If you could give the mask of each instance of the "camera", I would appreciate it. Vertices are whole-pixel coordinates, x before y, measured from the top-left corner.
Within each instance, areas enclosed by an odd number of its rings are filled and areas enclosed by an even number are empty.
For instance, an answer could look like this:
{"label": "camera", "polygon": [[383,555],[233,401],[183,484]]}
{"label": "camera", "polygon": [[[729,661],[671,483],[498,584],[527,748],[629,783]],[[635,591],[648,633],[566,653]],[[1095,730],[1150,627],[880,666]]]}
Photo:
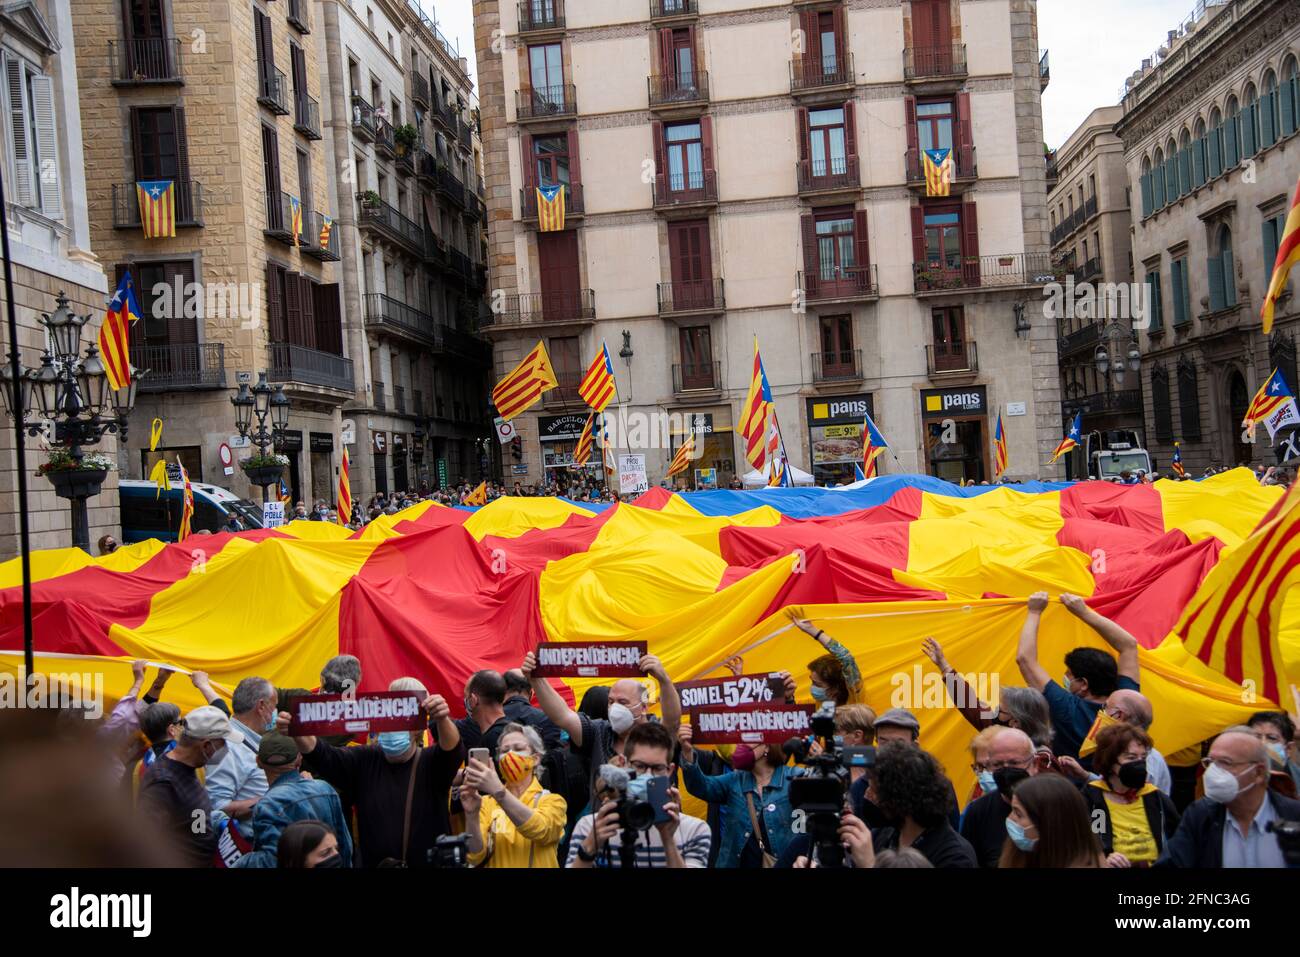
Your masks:
{"label": "camera", "polygon": [[1267,832],[1275,834],[1288,867],[1300,867],[1300,822],[1284,820],[1274,820],[1269,822],[1266,828]]}
{"label": "camera", "polygon": [[824,702],[814,714],[811,721],[812,737],[821,739],[822,753],[811,755],[811,738],[792,738],[783,747],[807,772],[790,780],[790,797],[792,809],[803,812],[810,844],[810,859],[823,868],[843,867],[844,850],[838,834],[848,786],[851,767],[872,768],[875,762],[875,748],[870,746],[845,748],[835,743],[834,702]]}
{"label": "camera", "polygon": [[430,848],[427,853],[428,864],[435,868],[468,868],[468,834],[463,833],[458,835],[443,835],[436,838],[434,847]]}
{"label": "camera", "polygon": [[602,765],[598,772],[606,787],[617,792],[619,796],[616,800],[620,827],[624,830],[646,831],[654,825],[656,814],[655,808],[648,799],[647,790],[650,780],[650,776],[638,776],[616,766],[610,765]]}

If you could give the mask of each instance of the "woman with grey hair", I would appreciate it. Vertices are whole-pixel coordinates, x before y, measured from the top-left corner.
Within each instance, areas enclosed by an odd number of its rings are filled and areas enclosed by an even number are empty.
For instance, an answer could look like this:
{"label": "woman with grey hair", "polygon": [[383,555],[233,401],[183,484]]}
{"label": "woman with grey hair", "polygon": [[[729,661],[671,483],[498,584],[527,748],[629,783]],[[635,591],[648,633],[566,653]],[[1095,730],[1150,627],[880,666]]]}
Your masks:
{"label": "woman with grey hair", "polygon": [[492,868],[555,868],[559,866],[557,850],[567,822],[567,806],[564,798],[542,788],[536,774],[544,752],[543,740],[534,728],[511,722],[503,730],[498,740],[496,768],[475,759],[469,761],[460,795],[469,837],[469,860],[472,866]]}

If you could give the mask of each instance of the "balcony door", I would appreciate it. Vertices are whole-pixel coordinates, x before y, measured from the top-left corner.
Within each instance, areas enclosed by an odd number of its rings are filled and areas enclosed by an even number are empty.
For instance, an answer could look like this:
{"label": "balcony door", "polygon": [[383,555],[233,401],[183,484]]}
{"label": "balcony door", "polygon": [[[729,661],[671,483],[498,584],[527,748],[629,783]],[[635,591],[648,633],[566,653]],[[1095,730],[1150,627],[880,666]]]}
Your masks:
{"label": "balcony door", "polygon": [[814,178],[845,175],[847,171],[847,158],[845,112],[843,106],[829,109],[812,110],[808,113],[811,174]]}
{"label": "balcony door", "polygon": [[835,77],[840,68],[835,13],[829,10],[819,12],[817,20],[816,55],[819,62],[821,75],[827,79]]}
{"label": "balcony door", "polygon": [[669,222],[668,230],[673,306],[678,311],[713,307],[713,281],[709,227],[708,220]]}
{"label": "balcony door", "polygon": [[934,309],[932,313],[932,341],[934,356],[934,366],[936,371],[950,371],[969,369],[967,354],[968,349],[963,308],[959,306]]}
{"label": "balcony door", "polygon": [[819,319],[820,333],[822,374],[824,378],[840,378],[854,376],[856,367],[853,341],[852,318],[848,314],[838,316],[824,316]]}
{"label": "balcony door", "polygon": [[850,212],[817,215],[815,225],[819,270],[818,278],[823,289],[832,289],[837,285],[850,282],[856,273],[854,221]]}
{"label": "balcony door", "polygon": [[562,46],[558,44],[545,44],[528,47],[530,79],[532,90],[534,115],[547,115],[561,112],[564,105],[564,88]]}
{"label": "balcony door", "polygon": [[927,208],[924,218],[924,230],[927,265],[931,271],[950,272],[960,272],[962,259],[961,250],[961,228],[959,207]]}
{"label": "balcony door", "polygon": [[682,386],[684,390],[703,390],[715,388],[716,384],[714,379],[710,328],[705,326],[682,328],[679,332],[679,339],[682,367]]}
{"label": "balcony door", "polygon": [[130,77],[146,79],[164,79],[174,76],[173,51],[169,36],[164,0],[122,0],[126,61]]}
{"label": "balcony door", "polygon": [[134,108],[131,113],[133,160],[136,181],[174,181],[175,213],[178,223],[193,222],[195,218],[189,177],[184,108],[180,107]]}
{"label": "balcony door", "polygon": [[566,402],[579,400],[577,388],[583,374],[578,336],[553,337],[548,340],[548,352],[560,387],[546,395]]}
{"label": "balcony door", "polygon": [[912,0],[911,6],[912,18],[912,33],[917,72],[923,75],[946,75],[952,73],[952,52],[953,48],[950,0]]}
{"label": "balcony door", "polygon": [[[199,372],[198,323],[203,306],[191,307],[188,295],[195,280],[194,266],[191,261],[137,263],[131,266],[133,284],[142,313],[141,320],[131,326],[130,335],[133,365],[151,370],[151,377],[161,381],[180,380],[187,372],[196,377]],[[118,264],[116,279],[119,283],[128,266]]]}
{"label": "balcony door", "polygon": [[680,99],[689,100],[695,98],[697,86],[695,52],[695,32],[693,27],[666,28],[659,31],[659,55],[663,86],[662,94],[666,100]]}
{"label": "balcony door", "polygon": [[568,185],[570,181],[570,160],[567,135],[563,133],[555,136],[538,136],[533,139],[533,157],[536,173],[536,182],[538,186]]}
{"label": "balcony door", "polygon": [[701,125],[698,121],[666,125],[664,132],[668,171],[668,187],[670,192],[702,191],[705,187],[704,164],[704,148]]}
{"label": "balcony door", "polygon": [[543,298],[542,306],[543,320],[552,321],[577,318],[579,314],[581,281],[580,274],[577,230],[538,234],[539,275]]}

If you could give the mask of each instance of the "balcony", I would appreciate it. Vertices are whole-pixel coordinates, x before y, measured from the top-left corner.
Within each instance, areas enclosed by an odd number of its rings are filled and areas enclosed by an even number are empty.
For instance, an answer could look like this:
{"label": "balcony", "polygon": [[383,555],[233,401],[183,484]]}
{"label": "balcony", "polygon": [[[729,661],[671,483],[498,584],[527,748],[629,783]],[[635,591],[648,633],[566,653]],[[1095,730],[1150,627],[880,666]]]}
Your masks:
{"label": "balcony", "polygon": [[499,326],[511,324],[531,324],[585,322],[595,319],[594,291],[590,289],[580,289],[571,291],[512,295],[505,297],[500,311],[491,313],[484,320],[484,326]]}
{"label": "balcony", "polygon": [[662,114],[692,114],[703,109],[709,101],[709,79],[707,71],[699,70],[690,72],[662,75],[652,75],[648,77],[648,89],[649,105],[652,111]]}
{"label": "balcony", "polygon": [[[174,182],[175,222],[176,228],[203,227],[203,196],[201,184],[191,180],[178,180]],[[113,184],[112,193],[112,222],[115,229],[141,228],[142,224],[136,183]]]}
{"label": "balcony", "polygon": [[800,271],[797,275],[797,282],[805,301],[811,304],[836,304],[873,299],[879,296],[875,265],[862,266],[843,266],[825,265],[816,276]]}
{"label": "balcony", "polygon": [[849,53],[841,57],[833,55],[820,57],[797,58],[791,61],[790,67],[792,95],[803,96],[851,90],[856,81],[853,54]]}
{"label": "balcony", "polygon": [[358,224],[362,230],[367,230],[400,244],[416,256],[423,258],[425,254],[424,228],[387,203],[369,194],[357,194],[359,203]]}
{"label": "balcony", "polygon": [[1084,206],[1084,222],[1090,221],[1099,213],[1098,199],[1094,196],[1087,199]]}
{"label": "balcony", "polygon": [[[951,150],[951,157],[953,166],[950,184],[950,192],[961,192],[956,187],[967,185],[978,177],[975,146],[959,146]],[[908,187],[924,189],[927,185],[921,149],[910,149],[905,151],[905,168]]]}
{"label": "balcony", "polygon": [[308,139],[313,141],[322,139],[319,104],[317,100],[304,93],[300,94],[295,90],[294,102],[295,106],[295,118],[294,129]]}
{"label": "balcony", "polygon": [[965,289],[994,289],[1025,286],[1039,286],[1064,279],[1064,268],[1052,265],[1047,254],[1012,254],[975,257],[957,257],[946,262],[914,263],[914,287],[917,294],[936,293]]}
{"label": "balcony", "polygon": [[550,31],[563,31],[566,25],[563,0],[522,0],[518,6],[518,30],[521,35],[543,33]]}
{"label": "balcony", "polygon": [[541,394],[543,405],[550,408],[563,407],[585,404],[579,392],[579,387],[584,374],[580,371],[572,370],[555,370],[555,375],[558,385]]}
{"label": "balcony", "polygon": [[1076,283],[1086,282],[1101,275],[1102,271],[1102,263],[1100,257],[1093,257],[1087,261],[1081,266],[1074,270],[1074,277]]}
{"label": "balcony", "polygon": [[806,197],[822,194],[839,194],[858,191],[861,187],[858,156],[853,156],[801,161],[796,164],[797,181],[799,194]]}
{"label": "balcony", "polygon": [[967,75],[967,65],[966,46],[960,43],[947,46],[906,47],[903,52],[905,80],[911,82],[935,79],[960,79]]}
{"label": "balcony", "polygon": [[932,379],[950,376],[972,375],[978,372],[977,348],[975,342],[963,342],[945,343],[941,342],[926,345],[928,376]]}
{"label": "balcony", "polygon": [[393,126],[387,118],[376,112],[374,118],[374,142],[376,153],[392,159],[396,157],[396,145]]}
{"label": "balcony", "polygon": [[522,123],[574,117],[576,113],[576,88],[571,84],[555,86],[516,90],[516,117],[518,122]]}
{"label": "balcony", "polygon": [[110,41],[108,47],[111,82],[115,86],[185,85],[181,73],[181,41],[176,38],[138,38],[119,42]]}
{"label": "balcony", "polygon": [[[266,224],[263,231],[265,236],[290,245],[294,243],[292,208],[290,194],[283,190],[266,196]],[[306,216],[304,214],[303,229],[307,228]],[[300,241],[305,240],[306,236],[300,237]]]}
{"label": "balcony", "polygon": [[828,352],[816,352],[811,354],[814,384],[836,383],[862,379],[861,350],[853,349]]}
{"label": "balcony", "polygon": [[139,392],[155,393],[226,388],[226,378],[223,343],[192,343],[161,345],[142,345],[133,343],[131,347],[131,360],[141,368],[149,370],[139,381]]}
{"label": "balcony", "polygon": [[1051,229],[1050,236],[1050,242],[1053,247],[1058,245],[1070,237],[1078,228],[1084,224],[1087,218],[1085,208],[1081,208],[1072,211],[1056,226]]}
{"label": "balcony", "polygon": [[430,90],[427,78],[419,73],[412,73],[411,78],[412,87],[411,97],[413,102],[427,111],[431,107]]}
{"label": "balcony", "polygon": [[652,189],[653,208],[662,212],[671,212],[675,210],[696,210],[717,205],[718,199],[717,175],[715,170],[709,170],[658,174]]}
{"label": "balcony", "polygon": [[425,247],[423,257],[425,263],[439,269],[446,269],[449,265],[447,241],[426,229],[424,234],[425,238]]}
{"label": "balcony", "polygon": [[1056,152],[1054,151],[1045,155],[1046,182],[1048,193],[1052,193],[1059,181],[1059,169]]}
{"label": "balcony", "polygon": [[453,247],[448,250],[448,260],[449,270],[464,282],[471,282],[474,277],[474,266],[468,255]]}
{"label": "balcony", "polygon": [[271,357],[270,381],[280,383],[311,386],[347,392],[354,390],[353,361],[341,356],[290,343],[272,342],[269,346]]}
{"label": "balcony", "polygon": [[447,164],[439,163],[437,171],[437,178],[435,188],[435,192],[462,209],[466,206],[464,185]]}
{"label": "balcony", "polygon": [[304,234],[301,250],[303,254],[324,262],[335,262],[341,260],[339,235],[340,229],[338,221],[333,219],[328,239],[324,245],[319,242],[325,216],[321,211],[314,211],[304,218]]}
{"label": "balcony", "polygon": [[257,98],[258,103],[268,108],[276,115],[290,115],[290,109],[286,78],[284,73],[273,67],[265,71],[259,69],[259,94]]}
{"label": "balcony", "polygon": [[1050,67],[1048,51],[1045,50],[1041,52],[1039,63],[1039,73],[1040,91],[1045,90],[1049,84],[1050,80]]}
{"label": "balcony", "polygon": [[1070,333],[1062,335],[1058,338],[1058,354],[1061,361],[1077,356],[1085,356],[1090,363],[1096,348],[1100,341],[1101,324],[1093,320],[1087,325]]}
{"label": "balcony", "polygon": [[694,17],[698,15],[698,0],[650,0],[650,21],[669,20],[688,17]]}
{"label": "balcony", "polygon": [[367,101],[358,95],[354,94],[351,99],[352,111],[352,129],[354,134],[367,142],[373,142],[375,137],[375,115],[373,106]]}
{"label": "balcony", "polygon": [[1079,413],[1086,415],[1127,414],[1140,414],[1142,410],[1141,389],[1133,389],[1095,393],[1076,398],[1068,399],[1063,402],[1063,408],[1072,416]]}
{"label": "balcony", "polygon": [[434,102],[431,108],[430,113],[438,124],[442,126],[447,135],[453,137],[457,134],[456,119],[456,111],[452,106],[444,102]]}
{"label": "balcony", "polygon": [[[565,201],[565,213],[566,223],[572,219],[581,219],[584,214],[584,203],[583,188],[581,184],[572,183],[564,185]],[[538,201],[536,189],[525,188],[520,191],[520,198],[521,218],[526,223],[535,224],[538,219]]]}
{"label": "balcony", "polygon": [[385,383],[379,380],[372,380],[371,386],[373,406],[377,410],[382,412],[386,410],[387,405],[385,391]]}
{"label": "balcony", "polygon": [[403,386],[394,386],[394,413],[405,415],[406,411],[405,390]]}
{"label": "balcony", "polygon": [[415,175],[415,165],[413,148],[400,143],[398,143],[395,164],[395,168],[398,174],[404,176],[409,177]]}
{"label": "balcony", "polygon": [[680,396],[703,392],[717,392],[721,390],[722,382],[719,360],[708,362],[675,364],[672,366],[673,390],[675,395]]}
{"label": "balcony", "polygon": [[287,22],[302,34],[311,34],[311,0],[288,0],[286,15]]}
{"label": "balcony", "polygon": [[463,150],[468,153],[472,152],[473,143],[473,139],[475,128],[473,124],[465,120],[463,116],[457,116],[457,124],[458,142]]}
{"label": "balcony", "polygon": [[724,280],[720,278],[661,283],[657,284],[658,312],[660,316],[694,317],[718,314],[725,310]]}

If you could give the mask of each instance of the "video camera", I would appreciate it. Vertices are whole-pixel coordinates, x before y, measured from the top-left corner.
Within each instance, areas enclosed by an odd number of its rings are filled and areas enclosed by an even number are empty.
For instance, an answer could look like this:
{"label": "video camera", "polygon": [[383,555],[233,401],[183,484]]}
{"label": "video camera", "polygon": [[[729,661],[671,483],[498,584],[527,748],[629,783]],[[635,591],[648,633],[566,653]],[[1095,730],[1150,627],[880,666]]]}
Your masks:
{"label": "video camera", "polygon": [[[876,749],[872,746],[844,748],[835,743],[835,704],[829,701],[822,704],[811,718],[812,734],[811,738],[794,738],[786,742],[784,749],[797,763],[808,769],[807,773],[790,779],[790,797],[792,809],[803,811],[810,844],[810,860],[825,868],[843,867],[844,850],[838,834],[851,768],[870,768],[874,766]],[[821,740],[822,750],[820,754],[810,754],[812,738]]]}
{"label": "video camera", "polygon": [[458,835],[443,835],[436,838],[434,847],[427,849],[427,863],[434,868],[468,868],[468,834],[463,833]]}
{"label": "video camera", "polygon": [[1300,867],[1300,821],[1274,820],[1268,823],[1266,828],[1267,832],[1275,834],[1279,845],[1283,853],[1284,859],[1288,867]]}

